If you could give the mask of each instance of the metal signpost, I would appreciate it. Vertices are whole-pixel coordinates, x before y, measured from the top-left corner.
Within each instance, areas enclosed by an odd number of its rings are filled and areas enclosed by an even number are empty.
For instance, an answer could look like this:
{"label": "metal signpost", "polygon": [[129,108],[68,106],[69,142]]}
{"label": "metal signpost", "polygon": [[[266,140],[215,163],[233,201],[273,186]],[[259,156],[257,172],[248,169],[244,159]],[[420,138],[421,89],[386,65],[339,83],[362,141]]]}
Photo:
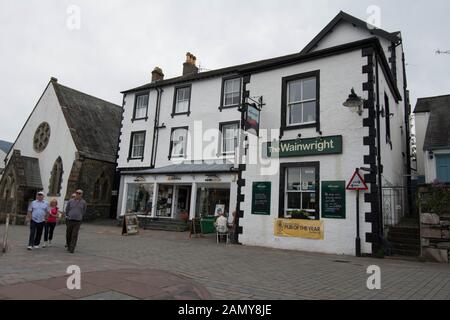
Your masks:
{"label": "metal signpost", "polygon": [[366,191],[368,188],[364,180],[360,174],[359,172],[359,168],[358,167],[355,171],[346,188],[347,190],[351,190],[356,191],[356,235],[355,244],[356,256],[359,257],[361,256],[361,244],[360,237],[359,216],[360,216],[359,211],[359,202],[360,202],[359,198],[360,190]]}

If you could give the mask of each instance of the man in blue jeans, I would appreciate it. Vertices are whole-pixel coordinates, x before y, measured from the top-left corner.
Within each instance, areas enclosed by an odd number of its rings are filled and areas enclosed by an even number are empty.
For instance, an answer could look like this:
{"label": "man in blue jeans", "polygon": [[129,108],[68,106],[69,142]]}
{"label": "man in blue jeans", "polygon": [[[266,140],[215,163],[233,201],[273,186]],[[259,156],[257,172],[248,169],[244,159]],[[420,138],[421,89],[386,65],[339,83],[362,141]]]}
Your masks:
{"label": "man in blue jeans", "polygon": [[49,207],[48,203],[44,199],[44,193],[40,191],[37,194],[37,199],[30,203],[26,220],[26,222],[30,222],[30,233],[28,246],[27,250],[37,249],[39,248],[46,217],[49,212]]}

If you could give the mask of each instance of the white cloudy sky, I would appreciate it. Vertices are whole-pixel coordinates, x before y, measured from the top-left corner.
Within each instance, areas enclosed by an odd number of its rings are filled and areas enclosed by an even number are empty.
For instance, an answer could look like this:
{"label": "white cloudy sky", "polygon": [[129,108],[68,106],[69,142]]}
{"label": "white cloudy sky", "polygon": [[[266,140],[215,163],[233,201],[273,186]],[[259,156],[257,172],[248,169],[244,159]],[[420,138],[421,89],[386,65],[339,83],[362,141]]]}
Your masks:
{"label": "white cloudy sky", "polygon": [[[60,83],[116,103],[121,104],[120,91],[149,82],[151,70],[156,66],[161,66],[167,78],[180,75],[186,51],[192,51],[203,68],[212,69],[298,52],[341,10],[365,20],[367,16],[366,10],[371,4],[381,7],[381,27],[389,31],[402,31],[408,66],[408,79],[414,105],[416,97],[449,94],[450,55],[435,55],[436,49],[450,50],[449,22],[450,3],[446,0],[410,1],[404,0],[377,1],[355,0],[190,0],[151,1],[147,0],[91,0],[87,1],[69,0],[0,0],[0,139],[14,141],[20,130],[52,75],[57,77]],[[67,28],[67,8],[71,5],[77,5],[81,11],[81,27],[78,31]]]}

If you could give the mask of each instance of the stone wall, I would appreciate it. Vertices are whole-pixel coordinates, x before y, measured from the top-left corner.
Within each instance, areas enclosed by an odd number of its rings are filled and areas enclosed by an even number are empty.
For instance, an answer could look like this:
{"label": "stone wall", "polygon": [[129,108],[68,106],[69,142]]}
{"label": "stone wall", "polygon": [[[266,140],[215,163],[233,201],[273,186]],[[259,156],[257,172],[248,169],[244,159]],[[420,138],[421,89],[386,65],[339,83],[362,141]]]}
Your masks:
{"label": "stone wall", "polygon": [[[82,189],[84,193],[83,197],[88,204],[87,214],[84,220],[93,220],[99,218],[109,218],[111,213],[111,192],[115,174],[115,164],[85,158],[78,156],[76,160],[74,161],[68,183],[67,191],[65,199],[68,200],[77,189]],[[108,197],[104,199],[94,199],[94,190],[96,181],[103,173],[105,173],[105,175],[109,181],[109,189],[107,192]]]}
{"label": "stone wall", "polygon": [[422,213],[421,216],[421,234],[422,256],[432,261],[444,263],[449,263],[450,257],[450,214],[446,214]]}

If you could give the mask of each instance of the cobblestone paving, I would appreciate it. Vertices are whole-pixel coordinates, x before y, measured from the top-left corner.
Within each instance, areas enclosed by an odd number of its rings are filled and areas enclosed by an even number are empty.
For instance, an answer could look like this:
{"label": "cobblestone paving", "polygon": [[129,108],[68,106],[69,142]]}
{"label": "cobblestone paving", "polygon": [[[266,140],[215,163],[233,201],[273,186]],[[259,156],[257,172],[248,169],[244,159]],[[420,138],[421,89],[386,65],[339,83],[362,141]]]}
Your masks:
{"label": "cobblestone paving", "polygon": [[[28,252],[25,246],[29,228],[21,226],[10,226],[10,251],[0,256],[0,286],[49,278],[63,276],[68,265],[76,264],[85,272],[126,269],[130,268],[164,270],[186,277],[205,287],[215,299],[267,299],[271,300],[286,299],[439,299],[450,300],[450,265],[388,259],[358,258],[346,256],[328,255],[233,245],[216,244],[214,237],[196,238],[189,239],[188,234],[157,231],[142,231],[136,236],[120,236],[121,229],[115,226],[95,224],[84,224],[81,229],[79,243],[75,255],[65,252],[63,244],[65,226],[58,226],[56,232],[55,246]],[[368,275],[366,271],[369,265],[378,265],[381,269],[381,290],[368,290],[366,286]],[[4,227],[0,225],[0,234]]]}

